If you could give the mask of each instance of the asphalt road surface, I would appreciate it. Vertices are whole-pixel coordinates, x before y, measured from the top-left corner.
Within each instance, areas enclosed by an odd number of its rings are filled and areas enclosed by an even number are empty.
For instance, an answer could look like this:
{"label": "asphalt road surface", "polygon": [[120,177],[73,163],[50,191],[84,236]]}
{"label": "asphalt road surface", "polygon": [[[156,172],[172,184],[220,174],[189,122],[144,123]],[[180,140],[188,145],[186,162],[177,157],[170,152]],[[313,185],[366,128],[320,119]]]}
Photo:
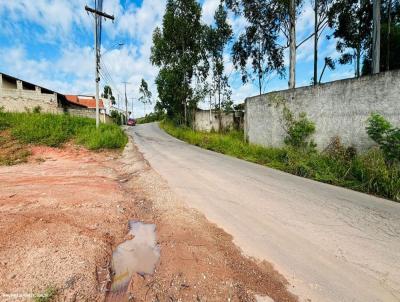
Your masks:
{"label": "asphalt road surface", "polygon": [[157,124],[151,123],[129,128],[135,143],[153,168],[167,181],[172,189],[190,206],[203,212],[209,220],[215,223],[233,236],[236,244],[248,255],[271,262],[289,281],[291,291],[300,296],[300,301],[362,301],[400,301],[400,204],[349,190],[316,182],[199,148],[180,141],[160,130]]}

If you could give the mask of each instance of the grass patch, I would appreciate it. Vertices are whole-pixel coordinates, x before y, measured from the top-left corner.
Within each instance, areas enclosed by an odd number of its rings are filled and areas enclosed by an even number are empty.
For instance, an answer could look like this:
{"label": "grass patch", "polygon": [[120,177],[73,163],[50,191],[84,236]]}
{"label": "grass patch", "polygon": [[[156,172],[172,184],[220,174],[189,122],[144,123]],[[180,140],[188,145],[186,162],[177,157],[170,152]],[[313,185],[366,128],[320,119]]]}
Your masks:
{"label": "grass patch", "polygon": [[[101,124],[99,129],[96,129],[94,120],[92,119],[61,114],[57,115],[51,114],[29,113],[12,113],[0,111],[0,129],[1,133],[0,146],[3,150],[7,141],[14,140],[14,143],[44,145],[54,147],[58,147],[68,141],[73,140],[77,143],[93,150],[106,149],[122,149],[128,141],[127,137],[120,127],[114,124]],[[12,164],[14,160],[10,160],[0,157],[0,164]],[[10,133],[8,139],[4,133]]]}
{"label": "grass patch", "polygon": [[268,148],[246,143],[241,132],[230,132],[225,134],[197,132],[185,127],[178,127],[166,120],[159,125],[170,135],[194,145],[207,149],[280,170],[296,175],[339,186],[388,198],[400,202],[400,166],[387,166],[381,150],[374,148],[361,155],[350,154],[342,147],[338,146],[329,152],[318,152],[311,149],[299,150],[291,147],[277,148]]}
{"label": "grass patch", "polygon": [[34,295],[33,300],[35,302],[49,302],[54,300],[57,295],[58,291],[56,287],[52,286],[48,286],[43,293]]}
{"label": "grass patch", "polygon": [[28,158],[31,153],[26,146],[15,139],[12,138],[9,131],[0,131],[0,165],[8,165],[8,166],[17,164],[27,162]]}

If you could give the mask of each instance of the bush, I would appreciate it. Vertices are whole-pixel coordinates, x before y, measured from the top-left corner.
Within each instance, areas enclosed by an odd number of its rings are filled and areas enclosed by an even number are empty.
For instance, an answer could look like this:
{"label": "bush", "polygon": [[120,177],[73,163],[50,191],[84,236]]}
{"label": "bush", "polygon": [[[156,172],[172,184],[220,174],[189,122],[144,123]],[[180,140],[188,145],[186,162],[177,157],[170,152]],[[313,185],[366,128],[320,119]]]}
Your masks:
{"label": "bush", "polygon": [[115,110],[112,110],[110,113],[110,115],[113,121],[116,125],[121,125],[123,124],[125,119],[124,115],[119,112]]}
{"label": "bush", "polygon": [[384,156],[382,151],[376,148],[373,148],[366,153],[358,157],[354,162],[352,169],[352,173],[360,183],[360,189],[365,192],[372,193],[390,198],[395,200],[400,201],[400,170],[398,166],[390,166],[386,165]]}
{"label": "bush", "polygon": [[385,162],[389,165],[398,164],[400,163],[400,128],[395,128],[382,116],[378,114],[372,114],[368,121],[368,126],[366,127],[369,137],[377,143],[382,151],[385,158]]}
{"label": "bush", "polygon": [[286,144],[295,148],[315,148],[315,145],[313,141],[307,141],[310,137],[315,131],[315,125],[312,121],[308,120],[305,113],[300,113],[298,119],[296,119],[291,111],[286,107],[284,107],[283,112],[283,116],[285,123],[285,130],[287,134],[284,140],[285,144]]}
{"label": "bush", "polygon": [[137,120],[137,124],[141,124],[154,122],[163,120],[165,118],[165,114],[161,112],[157,112],[159,113],[150,113],[145,115],[145,117],[138,118]]}
{"label": "bush", "polygon": [[32,111],[32,112],[37,114],[41,113],[42,109],[41,106],[35,106]]}

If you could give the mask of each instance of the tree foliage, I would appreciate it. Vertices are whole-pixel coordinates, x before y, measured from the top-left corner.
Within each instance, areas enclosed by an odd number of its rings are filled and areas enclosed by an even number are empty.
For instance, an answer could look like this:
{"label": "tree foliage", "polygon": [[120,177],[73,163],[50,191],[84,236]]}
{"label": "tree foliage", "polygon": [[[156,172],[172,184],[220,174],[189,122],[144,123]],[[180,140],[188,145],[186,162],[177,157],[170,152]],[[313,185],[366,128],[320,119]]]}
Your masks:
{"label": "tree foliage", "polygon": [[108,99],[110,99],[111,100],[113,105],[117,102],[115,102],[115,97],[113,95],[111,87],[109,85],[105,85],[104,88],[104,92],[103,90],[102,97]]}
{"label": "tree foliage", "polygon": [[400,128],[396,128],[388,121],[382,116],[378,114],[372,114],[368,121],[367,132],[370,138],[376,142],[379,146],[383,153],[386,161],[389,165],[393,165],[395,163],[400,164]]}
{"label": "tree foliage", "polygon": [[372,18],[372,0],[336,0],[332,6],[328,14],[329,25],[333,30],[333,37],[338,39],[336,47],[337,51],[342,54],[339,60],[339,64],[347,64],[356,62],[355,75],[359,78],[361,69],[361,60],[371,46]]}
{"label": "tree foliage", "polygon": [[226,0],[228,7],[237,13],[242,13],[248,22],[244,33],[240,35],[238,39],[234,44],[232,50],[233,63],[237,69],[240,69],[243,83],[253,79],[252,75],[248,72],[247,62],[250,60],[253,73],[255,74],[259,89],[260,95],[263,91],[263,87],[266,77],[273,72],[277,72],[280,76],[284,76],[283,48],[279,45],[277,41],[280,29],[280,24],[277,13],[280,12],[279,8],[282,7],[280,1],[251,0]]}
{"label": "tree foliage", "polygon": [[201,24],[201,6],[196,0],[168,0],[165,13],[163,19],[162,28],[156,28],[153,34],[153,45],[151,49],[151,63],[161,68],[156,80],[157,88],[161,103],[168,112],[169,115],[181,119],[186,111],[187,104],[192,107],[196,105],[194,95],[195,91],[191,86],[194,77],[205,77],[208,69],[208,64],[200,64],[206,61],[206,54],[204,44],[205,26]]}
{"label": "tree foliage", "polygon": [[140,93],[139,101],[143,103],[144,104],[151,104],[151,100],[152,94],[149,90],[147,82],[143,79],[142,78],[141,83],[139,89],[139,95]]}
{"label": "tree foliage", "polygon": [[208,28],[207,43],[212,69],[212,73],[213,89],[210,89],[211,94],[216,92],[218,99],[218,110],[221,111],[225,104],[230,102],[231,91],[228,82],[228,78],[224,72],[224,60],[223,56],[225,47],[232,37],[232,27],[227,21],[227,12],[223,4],[221,2],[214,15],[215,25]]}

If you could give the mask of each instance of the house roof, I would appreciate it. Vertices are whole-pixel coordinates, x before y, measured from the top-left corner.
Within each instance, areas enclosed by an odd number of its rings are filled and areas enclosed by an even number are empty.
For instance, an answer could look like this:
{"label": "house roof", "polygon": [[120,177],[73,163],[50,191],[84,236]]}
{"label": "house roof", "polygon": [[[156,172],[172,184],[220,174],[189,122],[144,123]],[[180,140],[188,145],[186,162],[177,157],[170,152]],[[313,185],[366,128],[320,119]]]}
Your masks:
{"label": "house roof", "polygon": [[34,86],[40,87],[42,92],[47,93],[55,93],[59,94],[59,93],[53,90],[43,87],[27,81],[21,79],[10,75],[8,74],[3,73],[5,72],[0,72],[3,78],[13,81],[17,81],[18,80],[22,81],[24,86],[26,86],[28,85],[33,87],[34,89]]}
{"label": "house roof", "polygon": [[[96,108],[96,101],[94,97],[88,96],[69,95],[65,95],[67,101],[76,105],[91,109]],[[104,108],[104,104],[102,100],[100,98],[99,103],[99,108]]]}

